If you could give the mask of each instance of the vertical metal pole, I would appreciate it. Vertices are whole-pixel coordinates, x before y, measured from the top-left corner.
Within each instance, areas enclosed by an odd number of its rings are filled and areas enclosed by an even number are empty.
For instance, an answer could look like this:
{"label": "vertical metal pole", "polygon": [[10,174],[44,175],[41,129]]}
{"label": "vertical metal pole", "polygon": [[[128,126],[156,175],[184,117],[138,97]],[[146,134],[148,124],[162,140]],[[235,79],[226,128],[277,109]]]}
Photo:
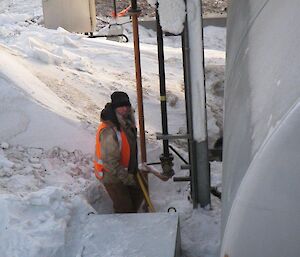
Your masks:
{"label": "vertical metal pole", "polygon": [[144,120],[143,97],[142,84],[141,71],[140,52],[139,41],[138,18],[140,11],[137,7],[137,3],[136,0],[131,0],[131,8],[129,11],[129,13],[132,17],[133,34],[134,46],[135,63],[136,79],[137,98],[138,108],[139,123],[140,141],[140,145],[141,161],[143,162],[147,162],[146,152],[145,131]]}
{"label": "vertical metal pole", "polygon": [[116,0],[113,0],[113,15],[112,15],[115,20],[117,17],[117,13]]}
{"label": "vertical metal pole", "polygon": [[182,34],[182,47],[184,74],[185,94],[186,114],[187,128],[187,132],[190,136],[188,142],[189,162],[191,166],[190,172],[191,182],[191,194],[193,202],[193,208],[197,208],[199,202],[197,188],[198,190],[196,173],[197,169],[195,163],[195,155],[192,138],[193,138],[192,110],[191,103],[192,99],[190,71],[190,62],[189,57],[190,53],[188,36],[188,32],[187,19],[184,26],[184,30]]}
{"label": "vertical metal pole", "polygon": [[[198,188],[199,202],[202,208],[211,204],[210,185],[211,181],[210,174],[210,165],[208,155],[208,145],[207,122],[207,117],[206,90],[205,75],[204,52],[203,28],[202,5],[202,0],[197,0],[199,5],[199,9],[198,9],[200,17],[201,27],[200,34],[201,32],[202,50],[202,56],[201,60],[202,64],[201,66],[203,74],[202,84],[203,88],[203,105],[204,119],[202,123],[202,128],[204,132],[205,136],[204,140],[202,141],[195,140],[195,145],[196,151],[199,155],[199,158],[197,158],[198,168],[199,166],[199,172],[197,173],[198,177]],[[195,108],[195,106],[192,107]]]}
{"label": "vertical metal pole", "polygon": [[[192,168],[191,172],[192,182],[192,195],[194,198],[194,208],[197,202],[203,207],[211,204],[210,194],[210,168],[208,158],[207,125],[206,101],[204,63],[203,35],[202,16],[202,11],[201,0],[190,0],[187,4],[187,13],[196,18],[189,20],[189,16],[187,16],[183,42],[185,57],[184,55],[185,75],[187,82],[188,80],[187,91],[187,114],[190,125],[188,129],[191,134],[192,140],[190,143],[190,161]],[[199,51],[199,46],[203,49]],[[190,34],[191,30],[193,34]]]}
{"label": "vertical metal pole", "polygon": [[[164,55],[163,36],[163,32],[160,24],[160,20],[158,10],[158,1],[156,4],[156,14],[157,36],[158,57],[159,69],[160,92],[161,113],[162,129],[163,135],[168,135],[168,128],[167,107],[166,89],[165,78],[165,74]],[[169,141],[165,139],[163,141],[163,153],[160,157],[162,167],[164,176],[171,177],[174,175],[173,164],[173,160],[174,158],[172,154],[170,154],[169,147]]]}
{"label": "vertical metal pole", "polygon": [[[163,36],[162,29],[160,24],[160,20],[158,12],[158,8],[156,8],[156,14],[157,36],[158,58],[159,67],[159,71],[160,91],[161,115],[162,127],[162,133],[165,135],[169,134],[168,133],[168,127],[167,108],[166,90],[165,81],[165,70],[164,61],[163,40]],[[168,140],[163,140],[163,151],[164,155],[169,156],[169,153]],[[156,3],[156,7],[158,7],[158,3]]]}

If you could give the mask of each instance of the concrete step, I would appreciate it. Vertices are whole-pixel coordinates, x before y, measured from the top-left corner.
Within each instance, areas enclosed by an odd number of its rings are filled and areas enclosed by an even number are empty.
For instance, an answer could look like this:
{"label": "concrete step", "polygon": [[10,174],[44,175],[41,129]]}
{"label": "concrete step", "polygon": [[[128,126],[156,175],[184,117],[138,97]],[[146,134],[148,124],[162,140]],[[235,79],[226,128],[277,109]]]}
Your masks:
{"label": "concrete step", "polygon": [[81,257],[180,257],[180,239],[179,218],[176,213],[144,213],[142,214],[121,214],[99,215],[90,215],[87,217],[86,224],[82,232],[82,238],[81,242],[83,246]]}

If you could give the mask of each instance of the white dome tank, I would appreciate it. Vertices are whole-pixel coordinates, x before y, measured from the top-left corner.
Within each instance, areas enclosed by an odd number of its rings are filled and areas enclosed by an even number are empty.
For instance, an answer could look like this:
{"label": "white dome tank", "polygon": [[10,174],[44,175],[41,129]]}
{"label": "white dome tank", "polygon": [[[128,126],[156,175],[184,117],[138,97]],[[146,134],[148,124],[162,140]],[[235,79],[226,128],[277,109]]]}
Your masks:
{"label": "white dome tank", "polygon": [[300,257],[300,14],[300,0],[230,0],[227,27],[227,50],[225,100],[224,135],[222,215],[222,243],[220,257]]}

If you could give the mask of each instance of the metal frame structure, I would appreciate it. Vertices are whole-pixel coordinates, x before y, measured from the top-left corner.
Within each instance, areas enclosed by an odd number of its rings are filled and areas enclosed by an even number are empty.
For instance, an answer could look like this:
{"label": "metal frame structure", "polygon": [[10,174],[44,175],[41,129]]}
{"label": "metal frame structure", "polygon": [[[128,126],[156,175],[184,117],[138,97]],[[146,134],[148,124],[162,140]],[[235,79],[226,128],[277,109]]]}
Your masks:
{"label": "metal frame structure", "polygon": [[[202,141],[196,140],[194,135],[195,115],[200,115],[193,104],[193,95],[195,88],[195,83],[191,74],[191,51],[189,39],[189,30],[190,24],[187,16],[184,29],[181,35],[182,41],[183,71],[184,75],[185,91],[186,109],[187,131],[187,135],[169,135],[168,131],[167,104],[165,78],[164,53],[163,40],[163,32],[160,25],[158,12],[156,9],[157,31],[158,59],[159,66],[161,111],[162,133],[157,134],[157,139],[163,141],[163,152],[160,158],[160,163],[162,167],[164,176],[169,177],[174,176],[173,163],[174,156],[170,153],[170,149],[185,163],[181,168],[190,170],[190,175],[187,177],[174,178],[174,181],[191,181],[191,191],[194,209],[200,204],[201,208],[210,205],[210,171],[208,157],[206,114],[205,84],[204,71],[204,53],[200,53],[202,64],[201,71],[203,75],[201,79],[203,88],[199,89],[204,92],[204,98],[200,100],[204,103],[204,117],[202,128],[206,136]],[[139,41],[138,22],[138,18],[140,14],[140,10],[138,9],[136,0],[131,0],[131,8],[128,13],[132,16],[135,61],[136,79],[137,97],[139,121],[140,142],[141,162],[147,162],[146,151],[143,100]],[[189,162],[185,161],[175,149],[169,145],[169,140],[181,138],[188,140],[189,158]],[[202,41],[202,52],[203,50],[203,35],[202,16],[200,11],[201,20],[201,29],[192,33],[201,33],[200,37]],[[201,11],[201,0],[192,0],[195,1],[200,1],[200,9]],[[194,47],[192,50],[195,51]]]}
{"label": "metal frame structure", "polygon": [[[203,52],[202,53],[202,67],[201,67],[203,76],[202,81],[204,95],[202,100],[204,103],[204,108],[203,112],[205,113],[202,128],[205,132],[205,137],[203,141],[196,140],[194,136],[194,125],[195,120],[194,115],[197,111],[194,104],[192,95],[195,88],[193,78],[191,75],[191,68],[192,62],[190,57],[191,53],[189,38],[190,38],[189,31],[190,24],[186,15],[184,30],[181,35],[182,41],[182,46],[183,66],[185,90],[186,113],[187,131],[186,135],[168,135],[167,119],[166,96],[165,76],[164,65],[163,42],[163,33],[159,21],[159,15],[156,9],[157,33],[158,57],[159,66],[161,110],[162,114],[162,134],[157,134],[157,139],[163,140],[163,154],[162,154],[169,163],[172,163],[173,159],[169,152],[169,147],[185,164],[181,168],[190,170],[190,175],[187,177],[175,177],[174,181],[191,181],[191,192],[194,208],[198,208],[198,203],[202,208],[210,204],[210,170],[208,156],[207,127],[206,108],[205,85]],[[173,147],[169,145],[169,140],[178,139],[188,139],[189,162],[185,161]],[[200,2],[201,31],[193,31],[193,33],[201,33],[202,49],[203,50],[203,31],[201,9],[201,0],[196,0]],[[168,164],[166,174],[173,175],[170,171],[171,164]],[[162,167],[165,172],[164,167],[162,163]]]}

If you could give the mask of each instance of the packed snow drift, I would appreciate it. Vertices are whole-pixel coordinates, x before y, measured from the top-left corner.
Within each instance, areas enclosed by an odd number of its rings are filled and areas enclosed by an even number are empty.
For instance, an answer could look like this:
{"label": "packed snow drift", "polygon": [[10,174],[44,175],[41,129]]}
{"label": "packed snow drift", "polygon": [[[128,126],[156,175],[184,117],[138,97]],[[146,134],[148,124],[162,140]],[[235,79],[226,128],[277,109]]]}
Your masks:
{"label": "packed snow drift", "polygon": [[[77,244],[81,221],[90,211],[102,214],[112,213],[111,203],[103,188],[93,175],[93,160],[95,130],[98,124],[100,111],[110,99],[110,94],[116,90],[122,90],[128,93],[135,108],[136,106],[135,75],[131,24],[124,25],[125,32],[129,38],[129,43],[122,43],[100,39],[89,39],[85,35],[70,33],[61,28],[54,30],[44,29],[41,5],[41,1],[33,0],[2,0],[0,4],[0,125],[0,224],[0,249],[2,257],[43,257],[47,256],[66,257],[75,257],[74,252],[70,250]],[[150,189],[151,197],[158,212],[166,212],[169,207],[175,207],[180,215],[181,232],[183,256],[190,257],[202,256],[209,257],[217,257],[220,240],[220,200],[212,198],[212,209],[203,209],[193,210],[189,197],[189,185],[185,183],[163,182],[150,176]],[[157,161],[162,151],[160,143],[155,140],[155,133],[161,131],[156,35],[153,31],[140,27],[142,69],[148,161]],[[208,111],[208,123],[210,146],[222,134],[223,85],[225,54],[225,28],[206,27],[204,32],[206,41],[205,52]],[[166,79],[168,98],[169,126],[170,133],[180,134],[186,132],[181,48],[180,37],[166,37],[165,42]],[[213,185],[221,187],[221,164],[213,161],[212,168]],[[187,158],[186,143],[178,141],[173,145]],[[175,171],[178,176],[185,175],[185,171],[180,170],[180,160],[175,159]]]}

